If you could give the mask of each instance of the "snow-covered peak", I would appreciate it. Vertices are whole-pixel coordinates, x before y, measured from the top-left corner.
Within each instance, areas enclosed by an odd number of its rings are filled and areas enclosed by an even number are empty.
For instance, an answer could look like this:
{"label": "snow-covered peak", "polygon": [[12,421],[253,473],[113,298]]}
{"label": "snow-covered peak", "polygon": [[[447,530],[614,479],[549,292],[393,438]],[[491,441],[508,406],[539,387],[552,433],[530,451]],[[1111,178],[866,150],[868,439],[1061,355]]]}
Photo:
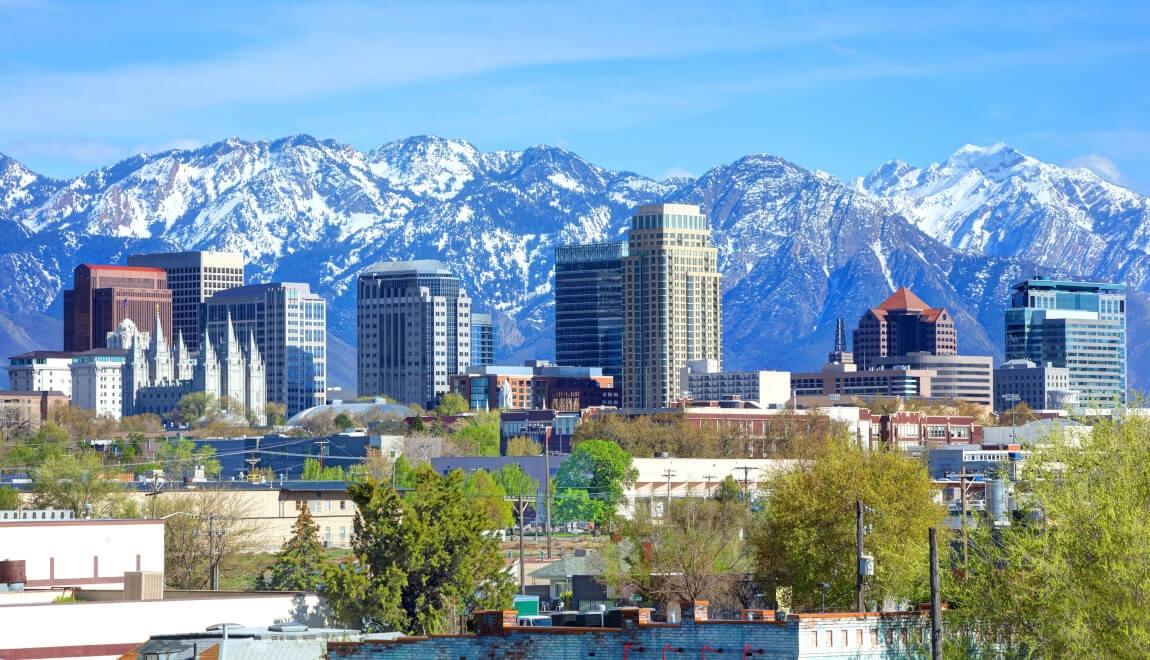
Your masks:
{"label": "snow-covered peak", "polygon": [[1150,254],[1150,205],[1145,197],[1106,181],[1087,169],[1061,167],[1030,157],[1003,143],[987,146],[965,145],[943,161],[919,169],[898,161],[887,162],[856,182],[855,187],[915,222],[924,232],[952,247],[994,256],[1020,256],[1040,264],[1073,272],[1092,273],[1104,266],[1105,253],[1114,245]]}
{"label": "snow-covered peak", "polygon": [[481,152],[473,145],[463,140],[442,138],[435,136],[418,136],[389,143],[367,154],[366,161],[371,172],[395,189],[408,191],[416,195],[426,195],[440,199],[450,199],[456,195],[485,168]]}

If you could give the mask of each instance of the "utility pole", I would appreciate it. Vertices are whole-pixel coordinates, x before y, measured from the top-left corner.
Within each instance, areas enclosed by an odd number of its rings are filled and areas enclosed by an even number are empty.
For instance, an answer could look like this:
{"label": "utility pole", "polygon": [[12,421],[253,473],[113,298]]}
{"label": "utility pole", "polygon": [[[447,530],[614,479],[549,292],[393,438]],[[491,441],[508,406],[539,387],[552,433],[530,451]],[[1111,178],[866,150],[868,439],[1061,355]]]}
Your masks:
{"label": "utility pole", "polygon": [[704,476],[705,482],[705,486],[704,499],[710,498],[711,494],[710,484],[712,479],[717,475],[707,474]]}
{"label": "utility pole", "polygon": [[932,660],[942,660],[942,636],[941,605],[937,529],[932,527],[929,532],[930,574],[931,604],[931,622]]}
{"label": "utility pole", "polygon": [[742,481],[744,498],[747,507],[750,508],[749,489],[749,472],[753,470],[758,470],[758,468],[751,466],[738,466],[732,469],[735,470],[739,470],[743,471],[743,477]]}
{"label": "utility pole", "polygon": [[670,515],[671,499],[671,478],[676,474],[668,468],[663,474],[667,481],[666,492],[666,503],[664,513],[664,520]]}
{"label": "utility pole", "polygon": [[964,571],[967,564],[968,543],[967,520],[968,513],[967,504],[967,484],[966,479],[967,475],[964,463],[960,475],[960,490],[961,512],[962,557]]}
{"label": "utility pole", "polygon": [[863,505],[861,499],[856,501],[856,612],[865,612],[864,595],[864,582],[863,567],[864,545],[863,510]]}
{"label": "utility pole", "polygon": [[218,564],[216,556],[215,531],[215,514],[208,514],[209,559],[210,565],[210,586],[212,591],[218,591]]}
{"label": "utility pole", "polygon": [[315,441],[319,448],[319,463],[321,470],[325,467],[325,460],[326,446],[329,441],[327,437],[325,437],[318,439]]}
{"label": "utility pole", "polygon": [[550,479],[550,463],[549,459],[550,453],[550,429],[545,429],[544,436],[545,480],[545,505],[546,519],[545,523],[546,531],[546,556],[549,561],[552,557],[552,509]]}
{"label": "utility pole", "polygon": [[519,528],[519,571],[520,593],[525,595],[525,575],[524,552],[524,510],[523,495],[521,491],[518,496]]}

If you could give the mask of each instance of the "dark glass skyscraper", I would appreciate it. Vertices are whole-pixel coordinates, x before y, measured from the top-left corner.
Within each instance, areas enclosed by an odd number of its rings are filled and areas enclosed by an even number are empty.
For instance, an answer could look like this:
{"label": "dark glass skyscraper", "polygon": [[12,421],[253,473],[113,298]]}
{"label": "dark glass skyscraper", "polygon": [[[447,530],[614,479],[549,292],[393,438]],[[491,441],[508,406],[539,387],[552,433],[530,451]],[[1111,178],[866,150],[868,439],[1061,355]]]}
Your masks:
{"label": "dark glass skyscraper", "polygon": [[1127,383],[1125,286],[1120,284],[1074,282],[1035,278],[1015,284],[1010,307],[1005,313],[1005,360],[1029,359],[1036,364],[1068,368],[1070,389],[1079,392],[1079,403],[1086,407],[1116,407],[1125,404]]}
{"label": "dark glass skyscraper", "polygon": [[471,365],[471,302],[458,277],[441,262],[434,260],[418,260],[403,262],[381,262],[360,273],[358,280],[357,318],[358,334],[358,394],[362,396],[384,394],[401,403],[415,403],[425,407],[434,407],[439,397],[449,391],[448,377],[466,370]]}
{"label": "dark glass skyscraper", "polygon": [[622,242],[560,246],[556,248],[555,305],[555,344],[557,365],[602,368],[603,374],[618,378],[622,375],[623,363],[622,341],[624,320],[623,297],[623,259],[628,253],[627,244]]}
{"label": "dark glass skyscraper", "polygon": [[471,366],[486,366],[494,364],[495,340],[495,329],[491,314],[485,313],[473,313],[471,319]]}

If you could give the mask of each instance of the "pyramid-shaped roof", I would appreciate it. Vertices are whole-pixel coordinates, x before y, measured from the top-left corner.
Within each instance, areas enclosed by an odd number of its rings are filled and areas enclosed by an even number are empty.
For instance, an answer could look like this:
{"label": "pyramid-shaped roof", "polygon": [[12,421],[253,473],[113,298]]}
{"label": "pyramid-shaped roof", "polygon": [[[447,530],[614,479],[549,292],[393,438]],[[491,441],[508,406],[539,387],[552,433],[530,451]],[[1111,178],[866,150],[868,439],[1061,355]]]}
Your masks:
{"label": "pyramid-shaped roof", "polygon": [[900,287],[883,302],[879,305],[877,309],[889,311],[904,310],[915,310],[920,311],[931,309],[931,307],[906,287]]}

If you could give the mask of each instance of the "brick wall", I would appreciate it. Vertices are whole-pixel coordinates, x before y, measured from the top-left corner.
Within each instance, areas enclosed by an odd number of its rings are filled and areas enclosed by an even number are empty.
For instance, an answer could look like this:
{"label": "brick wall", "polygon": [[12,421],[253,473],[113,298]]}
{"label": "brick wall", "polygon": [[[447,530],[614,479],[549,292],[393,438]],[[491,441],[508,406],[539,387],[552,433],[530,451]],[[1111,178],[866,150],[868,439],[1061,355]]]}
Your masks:
{"label": "brick wall", "polygon": [[673,624],[648,623],[646,613],[634,608],[622,608],[620,628],[523,628],[512,625],[514,618],[501,612],[478,613],[481,634],[422,638],[404,638],[397,641],[329,644],[329,658],[347,660],[406,659],[419,660],[469,660],[487,658],[570,660],[597,658],[648,660],[667,658],[842,658],[883,659],[920,657],[928,646],[926,621],[917,613],[790,615],[785,621],[761,620],[715,621],[699,620]]}

